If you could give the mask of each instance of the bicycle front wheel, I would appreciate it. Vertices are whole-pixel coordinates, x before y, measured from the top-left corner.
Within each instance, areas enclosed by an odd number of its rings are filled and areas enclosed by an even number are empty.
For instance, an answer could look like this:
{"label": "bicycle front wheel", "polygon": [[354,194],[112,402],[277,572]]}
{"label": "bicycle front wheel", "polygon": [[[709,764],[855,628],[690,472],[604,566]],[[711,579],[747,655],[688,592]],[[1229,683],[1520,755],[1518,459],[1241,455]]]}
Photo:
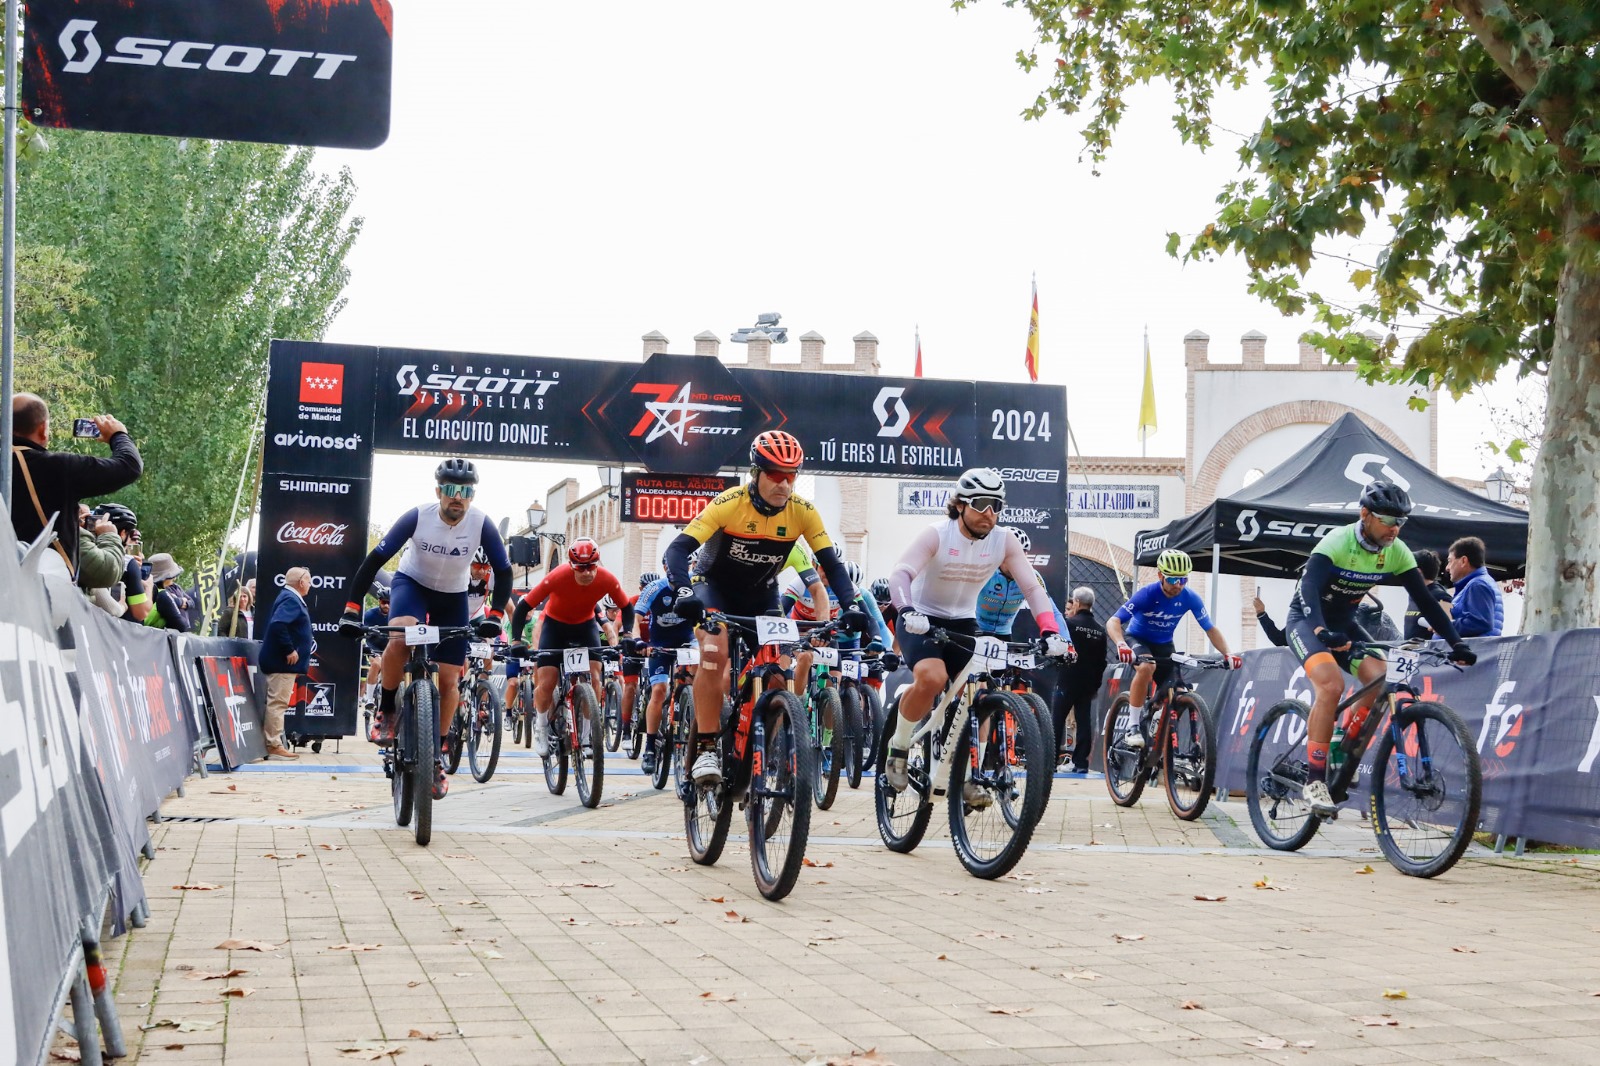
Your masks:
{"label": "bicycle front wheel", "polygon": [[635,699],[631,709],[629,726],[627,730],[627,758],[637,760],[640,756],[646,733],[646,717],[650,686],[648,676],[642,674],[635,686]]}
{"label": "bicycle front wheel", "polygon": [[438,691],[430,681],[422,680],[412,685],[413,716],[412,751],[414,758],[411,780],[414,814],[413,828],[416,842],[425,847],[431,839],[431,818],[433,803],[434,766],[439,722]]}
{"label": "bicycle front wheel", "polygon": [[443,741],[442,753],[448,774],[455,774],[459,769],[464,751],[465,717],[468,708],[461,706],[468,701],[462,700],[458,702],[456,714]]}
{"label": "bicycle front wheel", "polygon": [[[548,749],[541,756],[544,775],[549,791],[556,796],[563,793],[567,783],[569,739],[566,712],[563,701],[559,701],[550,713]],[[534,731],[534,723],[531,717],[525,732],[530,738]]]}
{"label": "bicycle front wheel", "polygon": [[1216,758],[1211,715],[1202,698],[1194,692],[1180,692],[1173,696],[1168,712],[1170,725],[1168,742],[1162,754],[1165,785],[1169,806],[1176,817],[1188,821],[1198,819],[1207,807],[1214,781]]}
{"label": "bicycle front wheel", "polygon": [[617,751],[621,741],[621,716],[622,688],[614,678],[605,680],[604,691],[604,718],[603,723],[605,748],[609,751]]}
{"label": "bicycle front wheel", "polygon": [[1144,749],[1129,747],[1125,740],[1140,727],[1138,715],[1131,712],[1131,700],[1124,691],[1116,696],[1106,714],[1103,726],[1103,766],[1107,791],[1115,804],[1125,807],[1133,805],[1140,797],[1148,776],[1144,767]]}
{"label": "bicycle front wheel", "polygon": [[481,783],[488,782],[495,772],[502,744],[502,725],[503,711],[500,698],[486,681],[480,681],[475,689],[472,703],[467,712],[470,716],[467,733],[469,767],[475,780]]}
{"label": "bicycle front wheel", "polygon": [[1030,772],[1036,772],[1044,775],[1045,786],[1044,795],[1044,805],[1047,809],[1052,792],[1054,774],[1057,764],[1057,753],[1053,723],[1049,709],[1042,697],[1031,691],[1011,694],[1017,699],[1024,703],[1032,712],[1039,729],[1046,754],[1046,761],[1038,766],[1028,768]]}
{"label": "bicycle front wheel", "polygon": [[1246,800],[1252,823],[1263,843],[1276,850],[1292,851],[1300,849],[1314,836],[1321,821],[1301,795],[1309,773],[1306,752],[1309,710],[1302,701],[1286,699],[1269,709],[1252,738],[1246,767]]}
{"label": "bicycle front wheel", "polygon": [[831,808],[837,795],[840,774],[846,753],[846,731],[844,727],[842,703],[837,688],[830,685],[816,693],[812,720],[819,733],[811,753],[818,760],[815,768],[815,794],[817,808],[824,810]]}
{"label": "bicycle front wheel", "polygon": [[840,688],[840,697],[846,729],[845,776],[850,789],[859,789],[863,775],[864,749],[860,739],[867,734],[867,728],[863,721],[864,709],[860,686],[853,684],[848,684]]}
{"label": "bicycle front wheel", "polygon": [[588,685],[579,683],[572,691],[572,710],[576,726],[576,744],[573,754],[573,764],[579,798],[583,806],[593,809],[599,805],[603,790],[605,752],[602,747],[603,723],[600,709],[594,693]]}
{"label": "bicycle front wheel", "polygon": [[1032,711],[1009,693],[995,691],[980,698],[974,711],[978,717],[980,754],[974,758],[972,728],[964,729],[953,745],[948,803],[951,836],[960,862],[973,876],[992,880],[1009,871],[1024,854],[1044,805],[1045,773],[1026,771],[1046,765],[1045,745]]}
{"label": "bicycle front wheel", "polygon": [[808,838],[812,801],[810,793],[810,746],[802,742],[801,707],[798,698],[786,690],[767,692],[755,713],[763,714],[764,732],[755,748],[747,816],[753,873],[758,889],[765,898],[776,901],[786,897],[793,888],[801,868]]}
{"label": "bicycle front wheel", "polygon": [[1474,741],[1458,713],[1438,702],[1413,702],[1394,713],[1376,745],[1370,802],[1375,833],[1386,859],[1405,875],[1432,878],[1452,868],[1467,848],[1477,825],[1481,796],[1481,768]]}
{"label": "bicycle front wheel", "polygon": [[675,788],[682,790],[689,772],[695,723],[695,711],[691,686],[684,685],[678,691],[673,712],[674,727],[671,737],[671,767]]}
{"label": "bicycle front wheel", "polygon": [[862,699],[862,712],[858,729],[858,741],[861,748],[861,768],[863,772],[876,769],[876,759],[879,739],[885,719],[885,713],[882,698],[877,689],[869,684],[863,683],[856,688]]}

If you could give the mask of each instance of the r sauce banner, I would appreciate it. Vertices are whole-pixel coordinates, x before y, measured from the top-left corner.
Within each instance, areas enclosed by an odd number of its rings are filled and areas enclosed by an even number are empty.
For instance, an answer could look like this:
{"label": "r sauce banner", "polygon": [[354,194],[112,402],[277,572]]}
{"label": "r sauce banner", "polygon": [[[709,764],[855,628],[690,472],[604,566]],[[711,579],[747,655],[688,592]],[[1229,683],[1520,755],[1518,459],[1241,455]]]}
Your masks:
{"label": "r sauce banner", "polygon": [[389,137],[393,16],[389,0],[26,0],[22,107],[34,124],[61,128],[359,149],[376,148]]}

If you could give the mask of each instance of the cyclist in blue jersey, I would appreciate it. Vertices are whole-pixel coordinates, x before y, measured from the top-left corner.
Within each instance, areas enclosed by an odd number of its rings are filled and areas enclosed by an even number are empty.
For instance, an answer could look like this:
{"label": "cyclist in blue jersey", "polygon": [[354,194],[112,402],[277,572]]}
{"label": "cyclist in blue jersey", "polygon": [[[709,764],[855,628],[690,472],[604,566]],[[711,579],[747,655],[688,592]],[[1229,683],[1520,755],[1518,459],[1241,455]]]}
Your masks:
{"label": "cyclist in blue jersey", "polygon": [[651,574],[653,579],[640,593],[635,604],[635,613],[641,633],[648,644],[649,652],[645,670],[650,688],[646,714],[645,744],[640,766],[646,776],[654,774],[660,753],[658,731],[668,686],[676,667],[677,650],[694,644],[694,624],[675,613],[676,588],[665,578]]}
{"label": "cyclist in blue jersey", "polygon": [[[1106,623],[1106,633],[1116,646],[1119,658],[1125,663],[1138,662],[1129,691],[1132,707],[1143,708],[1153,679],[1158,687],[1170,673],[1174,631],[1186,614],[1192,614],[1215,649],[1223,656],[1228,668],[1236,669],[1242,664],[1240,657],[1230,652],[1226,638],[1212,622],[1198,593],[1187,587],[1193,564],[1189,555],[1181,550],[1170,549],[1161,553],[1157,562],[1159,580],[1138,590]],[[1125,742],[1129,748],[1143,748],[1144,740],[1137,725]]]}
{"label": "cyclist in blue jersey", "polygon": [[[1025,599],[1020,586],[1002,568],[996,570],[978,594],[976,617],[980,634],[1009,637],[1013,630],[1015,619]],[[1050,607],[1060,633],[1068,633],[1065,617],[1051,599]]]}

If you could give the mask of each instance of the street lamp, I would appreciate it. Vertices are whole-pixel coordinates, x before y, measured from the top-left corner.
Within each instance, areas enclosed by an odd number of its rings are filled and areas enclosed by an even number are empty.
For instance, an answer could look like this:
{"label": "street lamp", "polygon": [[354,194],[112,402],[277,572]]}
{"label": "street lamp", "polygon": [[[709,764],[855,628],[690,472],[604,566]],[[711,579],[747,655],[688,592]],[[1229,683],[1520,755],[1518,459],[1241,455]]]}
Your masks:
{"label": "street lamp", "polygon": [[543,526],[547,516],[547,510],[542,504],[532,503],[526,509],[526,517],[530,531],[536,531]]}
{"label": "street lamp", "polygon": [[1515,487],[1513,482],[1502,467],[1498,467],[1485,480],[1486,497],[1497,503],[1507,504],[1511,501]]}
{"label": "street lamp", "polygon": [[609,499],[618,499],[615,489],[620,485],[621,466],[600,466],[598,470],[601,483],[606,492]]}

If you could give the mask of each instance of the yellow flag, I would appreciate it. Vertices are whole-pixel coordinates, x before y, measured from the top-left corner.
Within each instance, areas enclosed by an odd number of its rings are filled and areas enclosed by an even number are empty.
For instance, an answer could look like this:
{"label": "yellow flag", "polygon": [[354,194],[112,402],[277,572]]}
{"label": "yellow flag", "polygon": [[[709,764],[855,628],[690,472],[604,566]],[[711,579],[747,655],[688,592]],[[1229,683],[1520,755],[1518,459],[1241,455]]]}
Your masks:
{"label": "yellow flag", "polygon": [[1148,335],[1146,331],[1144,345],[1144,382],[1139,415],[1138,432],[1141,443],[1146,442],[1157,429],[1157,420],[1152,370],[1148,340]]}

